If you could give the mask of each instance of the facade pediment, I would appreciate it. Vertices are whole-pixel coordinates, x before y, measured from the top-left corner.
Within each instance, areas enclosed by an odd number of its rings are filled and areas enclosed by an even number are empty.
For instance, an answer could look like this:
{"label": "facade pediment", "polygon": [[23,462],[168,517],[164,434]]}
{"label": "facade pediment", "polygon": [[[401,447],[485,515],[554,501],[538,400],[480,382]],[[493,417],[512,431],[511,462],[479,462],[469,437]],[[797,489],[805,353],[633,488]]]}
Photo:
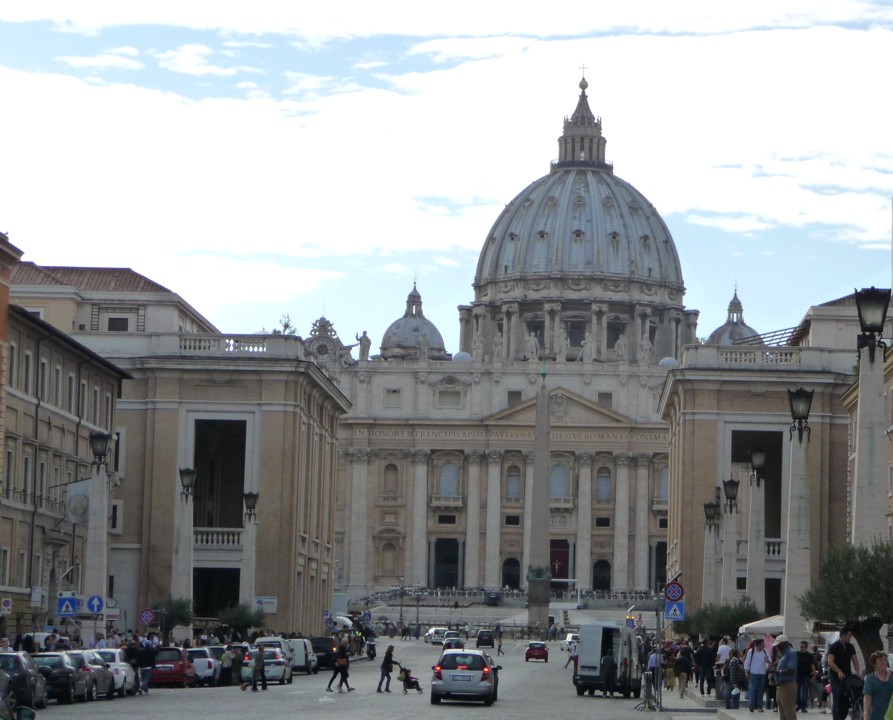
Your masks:
{"label": "facade pediment", "polygon": [[[552,426],[561,425],[605,427],[606,426],[635,426],[637,421],[625,415],[600,405],[566,389],[559,387],[550,391],[550,410]],[[535,425],[536,399],[532,398],[482,419],[485,424],[500,425]]]}

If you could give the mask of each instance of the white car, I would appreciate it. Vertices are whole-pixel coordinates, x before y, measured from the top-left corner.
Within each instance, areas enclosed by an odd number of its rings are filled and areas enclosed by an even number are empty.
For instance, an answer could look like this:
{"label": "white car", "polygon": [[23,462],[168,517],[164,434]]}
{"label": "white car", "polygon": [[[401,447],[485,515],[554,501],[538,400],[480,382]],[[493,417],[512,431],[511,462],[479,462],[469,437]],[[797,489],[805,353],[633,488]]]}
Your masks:
{"label": "white car", "polygon": [[253,674],[253,664],[260,661],[260,656],[262,652],[266,678],[268,682],[278,682],[282,684],[291,683],[293,679],[293,672],[290,659],[279,648],[268,646],[263,648],[252,647],[249,651],[250,662],[244,663],[241,670],[241,678],[243,682],[250,682]]}
{"label": "white car", "polygon": [[124,649],[117,648],[115,649],[107,648],[95,651],[109,667],[114,676],[116,692],[120,697],[126,695],[134,695],[137,689],[135,671],[124,656]]}
{"label": "white car", "polygon": [[203,685],[216,687],[219,683],[221,668],[221,662],[213,656],[209,648],[204,646],[187,649],[187,654],[196,676],[196,685],[199,686]]}
{"label": "white car", "polygon": [[447,632],[447,628],[443,627],[431,627],[426,633],[423,638],[426,643],[429,642],[433,645],[442,644],[445,636]]}
{"label": "white car", "polygon": [[579,633],[567,633],[566,637],[559,642],[560,649],[570,651],[572,647],[579,643]]}

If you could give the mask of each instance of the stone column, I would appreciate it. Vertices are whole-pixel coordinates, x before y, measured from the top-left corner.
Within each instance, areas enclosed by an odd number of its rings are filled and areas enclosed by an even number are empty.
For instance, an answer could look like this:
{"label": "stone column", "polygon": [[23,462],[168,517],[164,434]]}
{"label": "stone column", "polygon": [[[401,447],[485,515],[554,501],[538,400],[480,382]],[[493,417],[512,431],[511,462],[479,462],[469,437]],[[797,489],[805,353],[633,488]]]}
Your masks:
{"label": "stone column", "polygon": [[621,453],[615,455],[616,475],[616,494],[614,524],[614,550],[612,566],[612,590],[625,590],[630,589],[628,568],[629,562],[629,455]]}
{"label": "stone column", "polygon": [[428,587],[435,587],[436,549],[436,544],[435,540],[427,540],[428,558],[428,564],[426,578],[424,585]]}
{"label": "stone column", "polygon": [[578,457],[579,465],[579,480],[577,510],[576,556],[574,570],[577,581],[577,588],[584,590],[591,589],[592,559],[591,555],[592,537],[592,453],[579,453]]}
{"label": "stone column", "polygon": [[368,471],[369,463],[372,458],[372,451],[367,448],[351,448],[346,453],[352,469],[349,515],[348,540],[349,545],[348,574],[348,588],[351,593],[362,592],[367,585],[366,558],[367,551],[366,532],[368,521],[367,515],[368,509],[367,489],[369,485]]}
{"label": "stone column", "polygon": [[481,480],[480,476],[481,464],[484,454],[480,451],[469,451],[468,456],[468,478],[465,546],[467,550],[465,554],[464,575],[464,587],[477,587],[481,586],[480,577],[480,566],[481,532],[480,524],[481,502]]}
{"label": "stone column", "polygon": [[519,329],[520,324],[518,315],[519,309],[518,303],[513,302],[503,304],[502,308],[505,320],[505,325],[504,342],[507,346],[507,357],[510,359],[518,359],[520,346]]}
{"label": "stone column", "polygon": [[555,318],[560,305],[553,303],[544,303],[544,323],[543,346],[542,350],[544,355],[555,352],[556,348],[556,341],[555,337],[556,331],[556,325]]}
{"label": "stone column", "polygon": [[746,576],[747,594],[761,611],[765,608],[765,569],[766,551],[765,522],[765,489],[761,484],[761,479],[750,485],[749,499],[748,536],[748,546]]}
{"label": "stone column", "polygon": [[550,564],[550,450],[550,434],[551,412],[550,394],[546,386],[544,377],[537,394],[535,420],[534,457],[534,475],[530,500],[524,506],[531,505],[528,577],[528,625],[538,626],[544,630],[548,627],[549,596],[551,571]]}
{"label": "stone column", "polygon": [[484,580],[485,587],[501,587],[499,560],[500,556],[501,534],[501,465],[502,452],[492,450],[487,452],[487,489],[486,526],[484,556],[485,567]]}
{"label": "stone column", "polygon": [[724,501],[721,501],[718,513],[721,517],[722,529],[722,570],[720,603],[725,604],[733,604],[737,598],[737,513],[728,512],[724,506]]}
{"label": "stone column", "polygon": [[[784,632],[796,648],[800,640],[813,639],[805,633],[805,620],[796,598],[811,586],[810,515],[810,493],[807,463],[808,434],[799,437],[792,431],[789,472],[788,517],[786,543],[783,614],[784,618]],[[865,389],[860,386],[860,392]]]}
{"label": "stone column", "polygon": [[649,586],[648,577],[649,549],[650,532],[649,521],[650,516],[649,469],[651,458],[649,454],[641,453],[636,456],[636,469],[635,519],[634,540],[634,590],[647,590]]}
{"label": "stone column", "polygon": [[470,306],[459,306],[460,324],[460,351],[471,353],[471,339],[473,336],[473,331],[471,327],[472,323],[472,316],[473,308]]}
{"label": "stone column", "polygon": [[466,586],[465,575],[465,568],[466,548],[465,541],[459,538],[458,543],[457,581],[456,586],[457,589],[462,589]]}
{"label": "stone column", "polygon": [[526,575],[530,560],[530,538],[532,531],[532,526],[534,495],[534,452],[524,452],[525,474],[524,505],[523,518],[522,522],[524,527],[522,556],[521,579],[522,587],[527,587]]}
{"label": "stone column", "polygon": [[413,469],[413,500],[410,514],[411,520],[411,570],[404,584],[411,585],[421,584],[428,587],[428,575],[426,568],[428,501],[428,458],[429,452],[425,450],[411,450],[410,457]]}
{"label": "stone column", "polygon": [[716,549],[718,533],[718,528],[714,526],[706,525],[704,539],[704,563],[703,574],[702,605],[711,604],[716,604],[719,600],[717,589],[717,581],[716,572],[717,568],[716,553]]}
{"label": "stone column", "polygon": [[607,331],[606,324],[607,306],[593,303],[591,307],[592,315],[592,322],[593,326],[592,331],[595,345],[594,354],[595,358],[602,359],[606,357],[607,345]]}
{"label": "stone column", "polygon": [[418,409],[419,416],[423,417],[427,417],[429,412],[429,399],[430,401],[428,382],[428,372],[423,370],[415,373],[417,399],[415,404]]}
{"label": "stone column", "polygon": [[874,361],[870,360],[870,348],[866,347],[859,350],[859,388],[856,423],[855,462],[852,509],[850,519],[852,544],[868,546],[875,541],[886,540],[888,531],[886,519],[887,503],[887,474],[885,457],[887,444],[885,415],[884,382],[884,349],[877,349]]}

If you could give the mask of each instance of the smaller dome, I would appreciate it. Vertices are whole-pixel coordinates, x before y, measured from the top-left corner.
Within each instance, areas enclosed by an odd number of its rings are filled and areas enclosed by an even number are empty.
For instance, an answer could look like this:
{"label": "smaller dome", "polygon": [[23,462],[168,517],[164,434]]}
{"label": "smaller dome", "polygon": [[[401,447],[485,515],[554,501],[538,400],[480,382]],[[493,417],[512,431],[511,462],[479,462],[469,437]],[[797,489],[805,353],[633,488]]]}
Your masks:
{"label": "smaller dome", "polygon": [[472,356],[468,353],[464,351],[459,351],[453,355],[452,360],[454,362],[472,362]]}
{"label": "smaller dome", "polygon": [[678,366],[679,362],[676,358],[671,357],[667,356],[660,360],[659,366],[663,367],[672,368]]}
{"label": "smaller dome", "polygon": [[414,282],[412,291],[408,295],[404,316],[392,323],[385,332],[381,344],[381,357],[387,359],[418,359],[449,360],[450,356],[445,350],[442,336],[434,324],[425,318],[422,309],[422,300]]}
{"label": "smaller dome", "polygon": [[728,307],[728,314],[726,323],[714,330],[707,339],[707,344],[726,346],[732,345],[736,341],[760,335],[757,331],[745,323],[743,317],[743,306],[735,291],[732,299]]}

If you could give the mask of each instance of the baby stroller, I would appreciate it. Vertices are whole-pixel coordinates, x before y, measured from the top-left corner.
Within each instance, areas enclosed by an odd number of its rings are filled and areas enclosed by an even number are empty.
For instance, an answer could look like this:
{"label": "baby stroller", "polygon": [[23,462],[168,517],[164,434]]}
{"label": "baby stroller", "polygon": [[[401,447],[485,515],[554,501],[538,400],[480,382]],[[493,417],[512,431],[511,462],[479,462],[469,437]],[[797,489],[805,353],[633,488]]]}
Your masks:
{"label": "baby stroller", "polygon": [[841,693],[846,699],[849,705],[849,717],[853,720],[863,720],[863,699],[864,681],[856,675],[848,675],[843,680]]}
{"label": "baby stroller", "polygon": [[397,678],[403,683],[403,693],[407,694],[409,690],[415,689],[419,693],[423,692],[422,688],[417,677],[412,676],[411,669],[397,663],[400,670]]}

